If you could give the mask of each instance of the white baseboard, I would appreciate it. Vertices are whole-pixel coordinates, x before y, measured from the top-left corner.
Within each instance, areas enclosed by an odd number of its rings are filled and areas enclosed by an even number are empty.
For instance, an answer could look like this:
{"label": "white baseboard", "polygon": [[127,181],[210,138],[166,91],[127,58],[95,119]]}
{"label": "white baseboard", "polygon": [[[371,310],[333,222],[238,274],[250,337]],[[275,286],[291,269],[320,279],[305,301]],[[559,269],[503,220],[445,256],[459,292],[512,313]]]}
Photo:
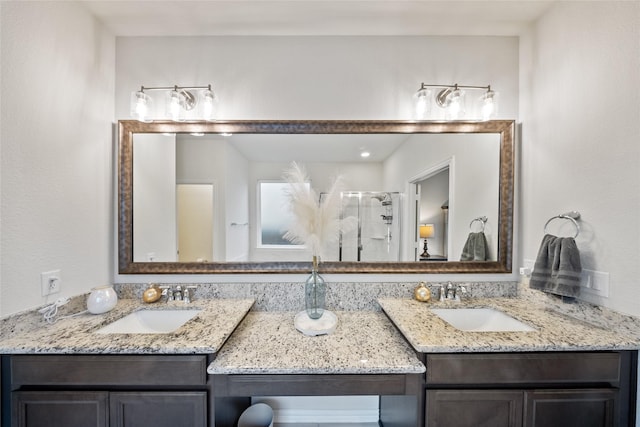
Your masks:
{"label": "white baseboard", "polygon": [[377,422],[379,419],[379,411],[375,410],[335,410],[284,409],[274,410],[274,423],[348,423]]}
{"label": "white baseboard", "polygon": [[285,397],[265,396],[253,396],[252,403],[262,402],[271,406],[274,412],[274,423],[282,424],[331,423],[377,423],[379,419],[379,396],[319,396],[315,397],[305,396],[291,396]]}

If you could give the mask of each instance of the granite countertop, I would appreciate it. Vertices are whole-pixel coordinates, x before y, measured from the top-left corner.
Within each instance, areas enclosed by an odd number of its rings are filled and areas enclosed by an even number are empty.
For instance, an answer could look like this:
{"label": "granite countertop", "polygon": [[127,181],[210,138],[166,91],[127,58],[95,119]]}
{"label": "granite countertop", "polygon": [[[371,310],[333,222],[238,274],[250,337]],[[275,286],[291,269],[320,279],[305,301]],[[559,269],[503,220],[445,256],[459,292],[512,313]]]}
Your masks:
{"label": "granite countertop", "polygon": [[[83,311],[85,307],[77,303],[74,307],[61,306],[57,323],[49,324],[42,320],[42,315],[35,311],[14,316],[9,319],[4,319],[1,326],[0,353],[9,354],[208,354],[217,353],[254,304],[254,299],[199,299],[187,304],[181,301],[159,302],[152,304],[144,304],[138,299],[120,299],[113,310],[105,314],[95,315],[87,313],[68,318],[62,318],[66,315]],[[166,334],[98,334],[94,332],[104,326],[138,309],[201,309],[202,311],[175,332]]]}
{"label": "granite countertop", "polygon": [[[592,309],[589,313],[583,312],[578,316],[575,308],[569,308],[567,313],[561,312],[562,307],[553,307],[543,304],[537,304],[529,298],[472,298],[458,302],[442,302],[424,303],[409,299],[378,299],[381,307],[406,338],[416,351],[426,353],[463,352],[514,352],[539,351],[636,350],[640,348],[640,337],[623,328],[619,327],[620,319],[609,317]],[[485,307],[497,309],[535,328],[534,332],[465,332],[455,328],[430,311],[433,308],[472,308]]]}
{"label": "granite countertop", "polygon": [[332,334],[313,337],[304,335],[296,330],[294,326],[295,312],[250,312],[208,368],[208,374],[365,374],[424,373],[425,368],[414,352],[386,316],[381,312],[365,311],[335,312],[338,318],[337,328]]}

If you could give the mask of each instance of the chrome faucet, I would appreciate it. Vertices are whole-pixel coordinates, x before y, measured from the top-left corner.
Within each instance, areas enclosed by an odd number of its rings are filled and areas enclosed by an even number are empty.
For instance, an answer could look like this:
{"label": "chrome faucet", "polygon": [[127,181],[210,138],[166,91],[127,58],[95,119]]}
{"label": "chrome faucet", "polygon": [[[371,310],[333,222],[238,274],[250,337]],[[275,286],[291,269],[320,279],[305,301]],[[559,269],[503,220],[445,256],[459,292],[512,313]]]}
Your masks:
{"label": "chrome faucet", "polygon": [[467,292],[465,287],[460,285],[455,288],[450,281],[445,289],[441,284],[440,288],[439,301],[450,301],[461,302],[461,295],[463,295]]}
{"label": "chrome faucet", "polygon": [[162,289],[161,296],[167,297],[166,298],[166,300],[167,302],[172,301],[174,300],[174,296],[170,286],[160,286],[160,289]]}
{"label": "chrome faucet", "polygon": [[183,294],[182,287],[179,285],[178,285],[173,292],[173,294],[174,300],[181,301],[183,300]]}
{"label": "chrome faucet", "polygon": [[166,297],[166,302],[175,301],[183,301],[186,305],[192,301],[193,295],[192,289],[196,289],[196,286],[185,286],[177,285],[174,289],[170,286],[159,286],[162,291],[161,295]]}
{"label": "chrome faucet", "polygon": [[192,290],[196,289],[196,286],[188,286],[184,289],[183,294],[183,300],[186,305],[192,301],[193,292]]}

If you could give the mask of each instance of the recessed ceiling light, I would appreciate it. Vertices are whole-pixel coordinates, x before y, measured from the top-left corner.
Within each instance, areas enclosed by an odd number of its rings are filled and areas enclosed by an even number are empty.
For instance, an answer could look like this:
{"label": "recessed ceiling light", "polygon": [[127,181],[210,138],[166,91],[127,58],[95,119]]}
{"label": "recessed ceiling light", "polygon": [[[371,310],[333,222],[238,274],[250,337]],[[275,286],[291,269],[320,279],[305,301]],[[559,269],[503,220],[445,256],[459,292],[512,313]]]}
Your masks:
{"label": "recessed ceiling light", "polygon": [[204,136],[204,133],[198,132],[194,132],[190,134],[193,136]]}
{"label": "recessed ceiling light", "polygon": [[366,158],[370,156],[370,152],[366,151],[362,151],[360,155],[362,158]]}

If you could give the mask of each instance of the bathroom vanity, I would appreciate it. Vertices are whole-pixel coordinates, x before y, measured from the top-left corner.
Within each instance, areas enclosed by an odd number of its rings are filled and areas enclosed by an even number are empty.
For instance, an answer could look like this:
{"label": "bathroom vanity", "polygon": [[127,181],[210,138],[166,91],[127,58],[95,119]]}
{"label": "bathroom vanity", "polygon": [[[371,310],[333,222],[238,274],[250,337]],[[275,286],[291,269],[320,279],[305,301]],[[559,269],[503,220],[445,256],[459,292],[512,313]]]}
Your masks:
{"label": "bathroom vanity", "polygon": [[187,426],[204,427],[208,425],[208,383],[205,371],[209,356],[203,355],[14,355],[3,357],[3,367],[11,379],[11,427],[45,427],[99,426],[130,427],[148,425],[163,427]]}
{"label": "bathroom vanity", "polygon": [[[426,304],[406,299],[379,299],[380,305],[415,349],[427,369],[423,384],[424,426],[444,426],[575,427],[635,426],[638,343],[635,339],[538,306],[523,298],[471,299],[461,303],[449,302]],[[530,331],[463,331],[454,327],[434,313],[433,308],[470,309],[488,307],[498,310],[532,327]]]}
{"label": "bathroom vanity", "polygon": [[[179,301],[145,306],[138,300],[119,300],[114,311],[98,316],[87,314],[60,320],[54,324],[45,324],[37,312],[21,314],[3,321],[0,347],[2,354],[2,427],[35,426],[62,427],[115,426],[120,427],[149,425],[158,426],[208,426],[212,395],[210,378],[206,373],[207,366],[254,304],[254,299],[201,299],[190,304]],[[178,310],[200,310],[197,315],[173,332],[154,334],[145,333],[111,334],[98,333],[103,328],[137,310],[149,310],[167,312]]]}
{"label": "bathroom vanity", "polygon": [[249,405],[251,396],[312,396],[371,395],[380,396],[380,422],[387,427],[411,427],[419,425],[421,386],[425,368],[408,345],[382,312],[337,312],[338,324],[335,332],[329,335],[313,337],[303,335],[296,330],[293,324],[295,312],[251,312],[239,327],[208,368],[208,372],[212,377],[217,427],[233,427],[237,418],[228,398],[245,400],[244,407]]}
{"label": "bathroom vanity", "polygon": [[[101,316],[83,315],[46,326],[36,312],[18,315],[1,323],[2,378],[2,427],[32,426],[129,426],[133,425],[233,427],[254,396],[330,396],[379,395],[379,423],[386,427],[443,426],[635,426],[638,337],[624,331],[619,320],[602,315],[587,322],[520,298],[474,298],[458,303],[421,303],[410,299],[392,298],[378,300],[383,311],[336,311],[340,323],[333,335],[309,337],[294,330],[294,311],[250,311],[254,300],[199,299],[187,307],[181,302],[163,303],[155,309],[201,309],[200,313],[174,332],[162,334],[101,334],[96,331],[143,307],[138,300],[120,300],[115,310]],[[533,331],[472,332],[455,329],[430,310],[434,308],[493,308],[533,327]]]}

